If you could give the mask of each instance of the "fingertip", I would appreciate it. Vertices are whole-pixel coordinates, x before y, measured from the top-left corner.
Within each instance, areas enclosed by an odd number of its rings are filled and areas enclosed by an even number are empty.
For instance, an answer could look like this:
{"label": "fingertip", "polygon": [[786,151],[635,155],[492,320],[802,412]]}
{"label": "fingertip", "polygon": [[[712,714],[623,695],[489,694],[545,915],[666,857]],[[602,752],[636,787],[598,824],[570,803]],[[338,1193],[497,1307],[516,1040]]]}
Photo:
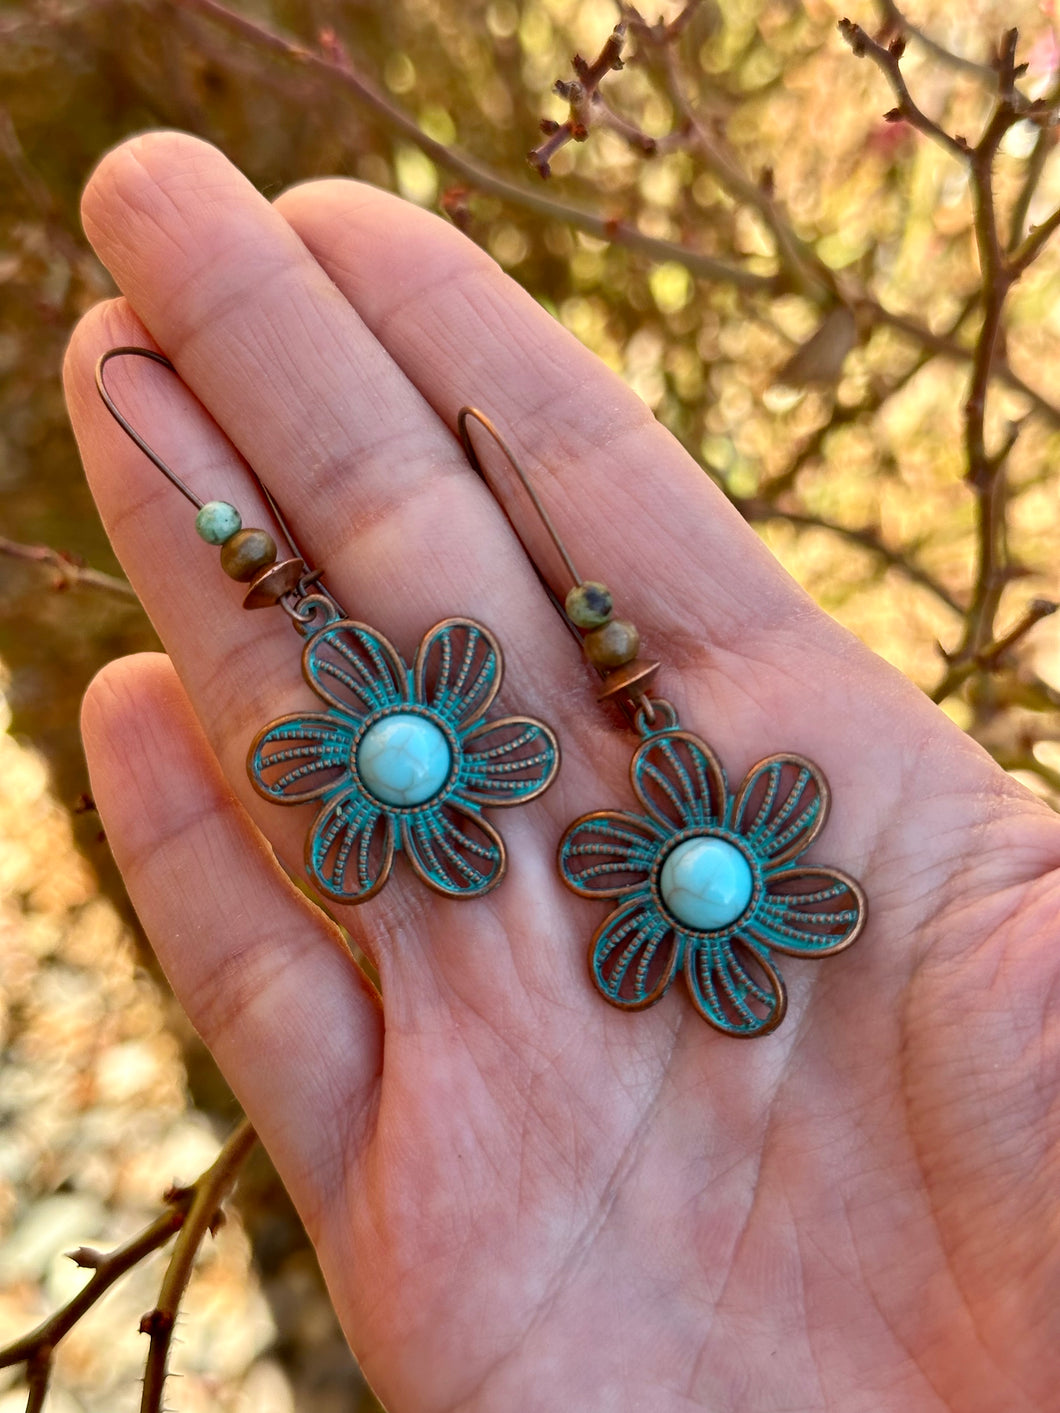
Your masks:
{"label": "fingertip", "polygon": [[320,178],[290,186],[275,199],[274,205],[313,253],[327,249],[329,262],[334,256],[338,231],[346,232],[343,242],[349,258],[344,262],[351,275],[360,268],[368,280],[378,280],[378,260],[387,261],[390,281],[401,275],[387,255],[396,247],[411,256],[406,268],[431,271],[432,278],[446,279],[447,267],[439,265],[439,258],[452,261],[453,270],[501,271],[492,257],[443,217],[368,184],[345,178]]}
{"label": "fingertip", "polygon": [[154,343],[124,297],[116,296],[93,305],[75,325],[64,352],[62,375],[65,398],[77,431],[78,416],[83,408],[97,398],[94,379],[96,364],[101,354],[123,343],[154,347]]}
{"label": "fingertip", "polygon": [[289,213],[342,203],[350,213],[371,206],[377,188],[351,178],[328,176],[305,179],[288,186],[273,199],[273,206],[287,217]]}
{"label": "fingertip", "polygon": [[123,209],[139,214],[151,210],[163,189],[176,181],[196,186],[222,166],[238,176],[236,170],[219,149],[204,140],[179,130],[162,129],[146,131],[126,139],[103,155],[88,178],[81,200],[82,222],[87,236],[97,251],[99,238],[109,236],[114,227],[114,217]]}
{"label": "fingertip", "polygon": [[183,692],[170,659],[163,653],[138,653],[112,660],[99,670],[87,687],[82,703],[80,720],[82,739],[90,764],[102,765],[119,756],[127,757],[129,742],[141,734],[145,723],[169,719],[182,711]]}

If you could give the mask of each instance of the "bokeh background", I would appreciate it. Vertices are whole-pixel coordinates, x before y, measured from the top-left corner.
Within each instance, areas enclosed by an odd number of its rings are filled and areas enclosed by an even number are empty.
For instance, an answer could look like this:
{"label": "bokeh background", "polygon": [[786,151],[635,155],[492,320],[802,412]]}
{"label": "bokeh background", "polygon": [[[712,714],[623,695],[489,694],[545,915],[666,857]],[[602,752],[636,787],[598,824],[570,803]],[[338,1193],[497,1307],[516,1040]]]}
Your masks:
{"label": "bokeh background", "polygon": [[[123,584],[86,490],[60,398],[62,349],[78,316],[113,289],[78,227],[78,192],[99,156],[127,135],[151,126],[180,126],[218,144],[267,195],[315,174],[346,174],[445,213],[629,383],[735,501],[816,600],[931,693],[965,634],[977,576],[977,501],[968,483],[962,414],[981,293],[967,170],[904,123],[883,120],[894,99],[876,67],[853,56],[835,28],[843,13],[885,38],[899,29],[893,5],[869,0],[702,0],[672,44],[632,37],[625,66],[600,84],[607,106],[584,141],[560,149],[546,183],[525,161],[542,117],[563,123],[569,106],[550,90],[577,54],[596,56],[620,14],[604,0],[232,0],[228,17],[192,0],[25,0],[0,6],[0,554],[0,1346],[35,1323],[86,1279],[61,1253],[83,1243],[108,1247],[150,1220],[168,1183],[202,1171],[237,1118],[231,1097],[167,992],[138,933],[92,809],[77,731],[78,702],[91,675],[110,657],[156,645],[150,625]],[[205,1248],[181,1318],[169,1407],[323,1413],[375,1408],[343,1343],[300,1226],[262,1155],[249,1164],[229,1223]],[[1019,431],[998,483],[1004,520],[995,640],[1060,591],[1057,567],[1060,333],[1060,253],[1047,246],[1012,292],[986,422],[992,447]],[[1060,57],[1052,0],[909,0],[904,70],[920,105],[951,132],[976,137],[992,100],[991,56],[1005,27],[1018,25],[1028,95],[1053,93]],[[1044,617],[1010,648],[974,662],[941,706],[1039,794],[1060,800],[1058,618]],[[134,1273],[61,1347],[49,1408],[114,1413],[137,1407],[145,1343],[136,1326],[156,1297],[161,1257]],[[1060,205],[1054,126],[1019,123],[1006,137],[997,161],[997,202],[1005,236],[1014,206],[1030,226]],[[481,178],[431,158],[387,106],[435,142],[470,156]],[[310,63],[230,21],[233,13],[325,61]],[[739,275],[699,279],[682,252],[708,254]],[[0,1413],[26,1406],[16,1371],[0,1374]],[[650,252],[610,238],[630,227],[673,247]],[[657,0],[644,18],[672,20],[686,7]],[[573,205],[603,221],[594,235],[562,209]],[[384,100],[365,104],[349,74]]]}

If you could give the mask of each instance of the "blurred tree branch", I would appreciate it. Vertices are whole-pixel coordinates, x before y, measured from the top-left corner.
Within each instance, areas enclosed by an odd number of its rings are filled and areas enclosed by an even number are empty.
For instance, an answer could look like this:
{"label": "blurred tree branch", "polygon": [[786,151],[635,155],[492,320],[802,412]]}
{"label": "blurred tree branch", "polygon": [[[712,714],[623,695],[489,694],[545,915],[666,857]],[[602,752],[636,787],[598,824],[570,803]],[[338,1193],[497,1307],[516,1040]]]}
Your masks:
{"label": "blurred tree branch", "polygon": [[473,188],[545,218],[560,221],[604,241],[632,249],[654,260],[678,260],[699,278],[730,284],[748,293],[774,294],[780,287],[776,277],[759,274],[644,233],[633,226],[551,198],[506,180],[493,170],[427,135],[413,119],[394,105],[354,69],[346,58],[308,49],[213,0],[159,0],[168,7],[198,13],[267,52],[307,68],[339,86],[373,111],[389,128],[412,143],[440,167],[456,174]]}
{"label": "blurred tree branch", "polygon": [[895,569],[911,582],[926,589],[955,614],[963,614],[962,606],[941,581],[917,564],[908,550],[895,550],[886,544],[876,527],[851,527],[812,513],[783,508],[763,497],[745,498],[730,495],[731,502],[750,523],[781,521],[798,527],[824,530],[869,552],[888,567]]}
{"label": "blurred tree branch", "polygon": [[0,555],[45,566],[55,572],[54,590],[63,590],[73,587],[92,588],[138,602],[137,595],[128,582],[120,578],[86,566],[74,555],[48,546],[23,544],[0,536]]}
{"label": "blurred tree branch", "polygon": [[1060,223],[1059,209],[1013,248],[1011,235],[1006,249],[1000,234],[994,184],[994,163],[1003,138],[1018,122],[1029,121],[1045,124],[1056,120],[1056,95],[1030,100],[1018,91],[1016,81],[1025,68],[1016,62],[1018,32],[1011,28],[1003,37],[992,73],[997,95],[978,141],[974,145],[962,136],[953,136],[922,112],[909,93],[899,65],[906,45],[900,35],[884,48],[859,26],[843,18],[839,30],[857,57],[867,57],[876,64],[898,97],[898,106],[886,116],[907,121],[967,166],[973,196],[974,232],[982,283],[982,321],[974,345],[969,392],[964,406],[966,477],[976,497],[976,563],[972,600],[965,618],[962,636],[945,675],[930,695],[941,702],[975,673],[993,671],[1007,651],[1055,606],[1040,611],[1045,601],[1036,601],[1014,631],[997,640],[994,629],[1003,591],[1016,571],[1006,552],[1006,462],[1021,428],[1013,423],[1002,443],[991,451],[986,444],[986,403],[1002,339],[1004,305],[1011,288],[1038,255]]}
{"label": "blurred tree branch", "polygon": [[991,81],[995,74],[989,65],[964,57],[947,48],[919,27],[911,23],[893,0],[876,0],[876,7],[879,13],[881,26],[885,34],[896,34],[913,38],[934,59],[947,66],[980,79]]}
{"label": "blurred tree branch", "polygon": [[[610,243],[635,251],[654,261],[680,263],[696,278],[729,285],[748,295],[774,296],[786,292],[807,290],[807,273],[799,258],[784,263],[784,250],[798,251],[798,238],[788,229],[778,247],[779,270],[773,275],[764,275],[668,240],[648,235],[631,224],[560,201],[505,179],[492,169],[426,134],[415,120],[389,101],[355,69],[345,54],[331,45],[312,50],[214,0],[157,0],[160,5],[198,14],[265,52],[309,70],[341,88],[372,111],[390,129],[417,147],[441,168],[454,173],[471,187],[543,218],[560,222]],[[962,362],[972,359],[973,351],[945,335],[936,334],[914,317],[890,310],[862,288],[844,294],[861,326],[889,325],[934,352]],[[1025,396],[1055,425],[1060,427],[1060,408],[1017,376],[1002,359],[997,361],[994,374]],[[813,256],[815,270],[823,278],[816,297],[826,311],[836,300],[834,275]],[[737,201],[749,201],[755,185],[742,176],[732,194]],[[761,214],[773,200],[766,189],[753,198]],[[669,44],[679,38],[683,25],[664,26]],[[780,210],[772,207],[774,228],[779,230]],[[729,179],[736,181],[738,176],[730,167]],[[649,25],[643,33],[656,33]]]}

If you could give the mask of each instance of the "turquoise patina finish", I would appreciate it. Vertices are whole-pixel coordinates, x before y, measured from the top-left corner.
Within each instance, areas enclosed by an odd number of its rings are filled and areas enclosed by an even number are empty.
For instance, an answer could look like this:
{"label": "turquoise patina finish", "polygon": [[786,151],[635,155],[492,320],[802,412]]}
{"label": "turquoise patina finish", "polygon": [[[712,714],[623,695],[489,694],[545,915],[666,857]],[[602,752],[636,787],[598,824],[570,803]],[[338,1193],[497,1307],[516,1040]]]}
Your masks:
{"label": "turquoise patina finish", "polygon": [[590,968],[594,983],[608,1002],[627,1011],[651,1006],[663,996],[680,969],[694,1004],[705,1020],[727,1035],[762,1036],[781,1023],[787,996],[773,953],[820,958],[843,950],[860,935],[867,911],[860,885],[834,867],[798,862],[825,824],[829,799],[827,783],[814,765],[799,756],[772,756],[753,767],[737,791],[731,792],[721,764],[705,742],[675,724],[648,734],[631,761],[631,784],[644,812],[601,810],[574,821],[561,840],[559,859],[564,882],[582,896],[614,899],[617,905],[591,939]]}
{"label": "turquoise patina finish", "polygon": [[422,804],[437,795],[445,784],[450,772],[452,757],[444,732],[426,717],[398,712],[376,721],[364,734],[357,749],[357,770],[368,793],[384,804],[410,806]]}
{"label": "turquoise patina finish", "polygon": [[677,845],[665,858],[660,876],[660,892],[665,905],[678,922],[700,931],[713,930],[734,923],[746,910],[754,890],[754,878],[746,856],[735,845],[717,837],[697,836]]}
{"label": "turquoise patina finish", "polygon": [[475,897],[499,884],[506,867],[505,845],[482,810],[525,803],[547,788],[559,767],[556,737],[545,724],[524,717],[485,718],[502,682],[502,655],[492,633],[471,620],[451,619],[435,626],[424,638],[411,668],[385,637],[366,625],[347,620],[331,621],[306,641],[302,673],[328,710],[290,715],[266,726],[251,747],[247,768],[254,787],[268,800],[291,805],[313,801],[319,805],[306,841],[306,868],[315,885],[328,896],[346,903],[363,902],[385,884],[396,852],[404,852],[416,873],[430,887],[451,897]]}

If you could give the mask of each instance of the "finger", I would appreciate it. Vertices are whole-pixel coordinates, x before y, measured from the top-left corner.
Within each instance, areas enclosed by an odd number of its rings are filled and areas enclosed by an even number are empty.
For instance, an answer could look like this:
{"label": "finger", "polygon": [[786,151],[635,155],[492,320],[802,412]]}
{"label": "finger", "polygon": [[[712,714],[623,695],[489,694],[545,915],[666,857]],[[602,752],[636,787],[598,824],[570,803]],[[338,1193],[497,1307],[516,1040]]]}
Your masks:
{"label": "finger", "polygon": [[157,132],[125,144],[103,160],[86,189],[83,205],[86,232],[154,339],[174,362],[185,382],[274,494],[301,543],[351,614],[376,624],[407,651],[432,620],[456,612],[478,615],[502,633],[506,622],[520,629],[514,659],[540,665],[542,653],[566,664],[563,639],[492,500],[469,471],[457,441],[274,209],[215,148],[179,134]]}
{"label": "finger", "polygon": [[331,924],[298,893],[231,794],[170,663],[160,655],[145,654],[111,663],[94,680],[85,699],[81,721],[93,788],[117,863],[167,978],[274,1158],[304,1216],[312,1223],[327,1193],[338,1192],[349,1155],[344,1144],[361,1139],[369,1119],[382,1057],[382,1024],[379,1003]]}

